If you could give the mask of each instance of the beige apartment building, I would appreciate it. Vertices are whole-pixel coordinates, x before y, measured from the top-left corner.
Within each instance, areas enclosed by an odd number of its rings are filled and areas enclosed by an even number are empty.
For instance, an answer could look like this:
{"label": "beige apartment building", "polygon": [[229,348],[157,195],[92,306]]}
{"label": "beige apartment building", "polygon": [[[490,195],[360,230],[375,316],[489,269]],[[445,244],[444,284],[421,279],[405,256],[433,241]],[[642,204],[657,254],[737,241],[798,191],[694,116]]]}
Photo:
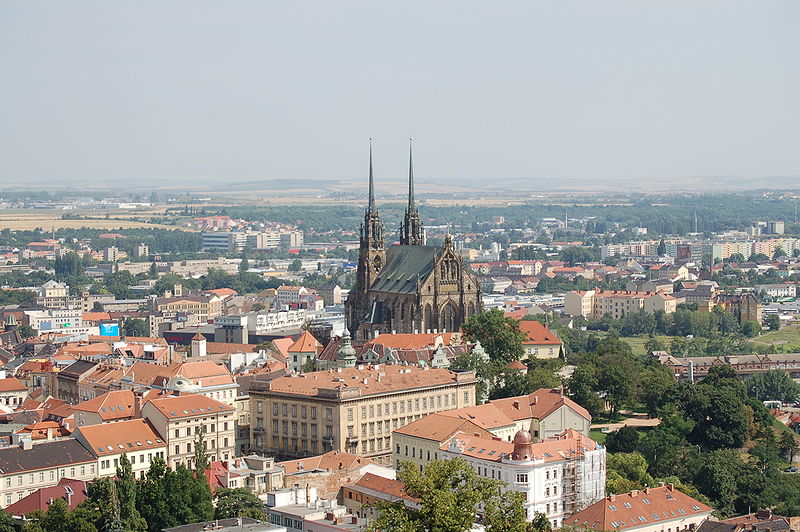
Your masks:
{"label": "beige apartment building", "polygon": [[278,378],[268,382],[253,381],[250,388],[251,408],[251,450],[290,458],[314,455],[335,450],[368,457],[381,464],[392,464],[392,431],[431,413],[474,405],[476,380],[475,372],[455,372],[444,369],[396,365],[364,365],[350,368],[340,368]]}
{"label": "beige apartment building", "polygon": [[62,478],[68,478],[80,480],[92,480],[97,476],[96,459],[84,446],[75,439],[65,439],[58,441],[48,442],[31,445],[31,441],[25,441],[18,445],[0,449],[0,508],[5,508],[41,488],[57,485]]}
{"label": "beige apartment building", "polygon": [[164,395],[148,400],[142,408],[142,415],[150,423],[166,442],[167,452],[166,462],[173,468],[181,464],[192,467],[196,434],[205,429],[204,439],[209,460],[228,460],[235,457],[236,431],[236,420],[234,407],[203,395],[182,393],[177,395]]}
{"label": "beige apartment building", "polygon": [[124,453],[131,464],[132,472],[135,478],[143,478],[155,457],[166,461],[166,444],[146,419],[133,419],[114,423],[106,423],[95,425],[79,427],[74,434],[75,438],[87,448],[96,456],[98,476],[102,477],[115,475]]}
{"label": "beige apartment building", "polygon": [[648,292],[605,290],[590,290],[588,291],[571,291],[566,294],[564,300],[564,308],[566,313],[572,316],[582,316],[588,319],[597,320],[608,314],[614,318],[618,319],[632,313],[644,312],[653,313],[657,310],[661,310],[667,313],[675,312],[679,300],[673,296],[659,292]]}

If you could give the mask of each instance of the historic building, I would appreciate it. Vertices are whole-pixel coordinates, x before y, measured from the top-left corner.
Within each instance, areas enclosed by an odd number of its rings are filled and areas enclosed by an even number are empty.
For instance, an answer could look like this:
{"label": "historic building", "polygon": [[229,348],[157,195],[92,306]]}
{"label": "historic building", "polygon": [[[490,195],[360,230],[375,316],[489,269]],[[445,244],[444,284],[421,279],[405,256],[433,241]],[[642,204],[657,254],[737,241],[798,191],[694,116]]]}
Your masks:
{"label": "historic building", "polygon": [[377,333],[407,333],[441,331],[457,331],[468,318],[482,310],[481,290],[477,278],[467,270],[460,255],[454,249],[451,235],[446,235],[443,247],[425,246],[425,235],[419,211],[414,199],[413,165],[411,147],[409,153],[408,205],[400,228],[399,245],[386,246],[384,228],[375,202],[372,160],[372,147],[370,144],[368,204],[360,231],[360,247],[355,288],[351,290],[346,302],[348,329],[355,340],[371,339]]}

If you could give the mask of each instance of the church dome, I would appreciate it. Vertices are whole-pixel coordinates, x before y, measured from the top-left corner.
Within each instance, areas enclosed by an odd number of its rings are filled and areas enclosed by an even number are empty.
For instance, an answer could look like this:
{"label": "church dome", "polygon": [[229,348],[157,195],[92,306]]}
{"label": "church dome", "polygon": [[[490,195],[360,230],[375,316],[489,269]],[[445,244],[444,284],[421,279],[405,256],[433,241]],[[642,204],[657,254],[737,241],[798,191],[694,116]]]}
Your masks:
{"label": "church dome", "polygon": [[520,430],[515,435],[513,440],[514,448],[511,459],[515,461],[527,461],[533,459],[532,438],[531,433],[525,430]]}

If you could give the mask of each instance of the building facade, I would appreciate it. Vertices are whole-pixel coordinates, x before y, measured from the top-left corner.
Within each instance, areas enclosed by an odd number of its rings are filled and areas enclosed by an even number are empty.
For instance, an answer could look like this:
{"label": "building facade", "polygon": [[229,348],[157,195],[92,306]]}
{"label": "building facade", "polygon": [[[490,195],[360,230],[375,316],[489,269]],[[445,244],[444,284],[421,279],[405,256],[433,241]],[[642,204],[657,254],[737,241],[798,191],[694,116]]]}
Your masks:
{"label": "building facade", "polygon": [[268,382],[254,380],[250,387],[251,411],[252,450],[291,458],[313,455],[338,450],[371,458],[378,463],[392,464],[392,431],[429,413],[475,404],[475,387],[477,382],[474,372],[457,373],[448,370],[396,365],[360,366],[281,377]]}

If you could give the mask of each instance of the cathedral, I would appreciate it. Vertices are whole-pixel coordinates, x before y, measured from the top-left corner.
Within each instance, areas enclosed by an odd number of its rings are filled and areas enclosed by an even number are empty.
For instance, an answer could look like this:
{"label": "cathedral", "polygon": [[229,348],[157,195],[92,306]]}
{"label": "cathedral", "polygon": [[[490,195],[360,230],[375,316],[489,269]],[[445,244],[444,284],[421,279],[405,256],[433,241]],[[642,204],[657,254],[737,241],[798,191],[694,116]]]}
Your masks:
{"label": "cathedral", "polygon": [[346,315],[349,332],[355,340],[363,341],[374,337],[376,333],[403,333],[457,331],[469,317],[482,311],[481,289],[477,278],[467,270],[460,255],[454,249],[452,238],[448,233],[442,247],[428,246],[414,194],[412,145],[409,146],[408,202],[399,233],[399,245],[386,246],[384,228],[375,202],[372,157],[372,146],[370,142],[368,203],[360,230],[360,248],[355,285],[346,299]]}

